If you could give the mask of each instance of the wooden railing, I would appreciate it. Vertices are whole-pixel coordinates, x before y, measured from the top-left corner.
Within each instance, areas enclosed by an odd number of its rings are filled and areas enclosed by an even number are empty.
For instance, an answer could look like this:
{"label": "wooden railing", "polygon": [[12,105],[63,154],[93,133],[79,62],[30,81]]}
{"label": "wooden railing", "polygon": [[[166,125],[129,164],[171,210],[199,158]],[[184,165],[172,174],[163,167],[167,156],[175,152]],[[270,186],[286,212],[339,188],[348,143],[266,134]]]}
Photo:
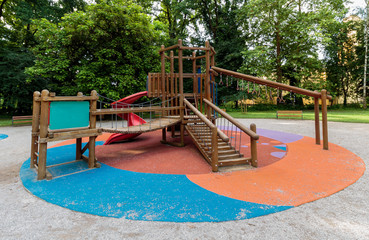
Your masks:
{"label": "wooden railing", "polygon": [[259,135],[256,132],[256,124],[250,124],[250,129],[245,126],[215,105],[211,102],[204,98],[204,103],[211,108],[214,116],[219,116],[223,117],[223,120],[227,120],[231,127],[227,126],[224,121],[223,126],[219,126],[222,124],[219,117],[218,121],[214,120],[217,126],[215,127],[223,128],[224,134],[229,134],[232,136],[227,136],[230,140],[232,147],[240,153],[241,151],[241,141],[242,135],[240,134],[237,139],[237,132],[238,128],[241,132],[243,132],[250,137],[251,155],[250,162],[252,166],[257,167],[257,140],[259,139]]}
{"label": "wooden railing", "polygon": [[[184,102],[187,107],[191,109],[196,116],[204,123],[204,127],[202,130],[204,134],[211,133],[211,141],[209,142],[203,141],[200,139],[196,140],[194,136],[191,137],[195,140],[195,143],[206,159],[212,167],[212,169],[214,172],[218,171],[218,135],[223,141],[228,142],[229,138],[213,124],[210,120],[191,104],[188,100],[184,99]],[[211,151],[211,157],[209,158],[206,153],[205,150]]]}
{"label": "wooden railing", "polygon": [[322,88],[321,92],[308,90],[293,86],[256,77],[221,68],[213,66],[212,65],[211,69],[219,74],[222,74],[235,77],[240,80],[244,80],[250,82],[274,88],[307,96],[314,97],[315,128],[316,144],[321,144],[320,137],[319,98],[321,101],[321,108],[322,116],[321,114],[322,125],[323,149],[328,150],[329,146],[328,145],[328,132],[327,109],[327,100],[331,100],[332,98],[326,90]]}

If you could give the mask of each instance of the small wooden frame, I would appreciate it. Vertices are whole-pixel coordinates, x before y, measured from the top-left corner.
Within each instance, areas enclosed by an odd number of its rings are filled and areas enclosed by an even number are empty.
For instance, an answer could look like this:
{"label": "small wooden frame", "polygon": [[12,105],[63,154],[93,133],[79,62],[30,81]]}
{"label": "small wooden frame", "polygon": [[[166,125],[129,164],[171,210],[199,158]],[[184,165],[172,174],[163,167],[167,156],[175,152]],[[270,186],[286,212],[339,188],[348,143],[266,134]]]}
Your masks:
{"label": "small wooden frame", "polygon": [[[101,134],[101,130],[96,128],[96,115],[91,113],[96,111],[96,106],[98,98],[96,91],[92,91],[90,96],[85,96],[81,93],[78,93],[77,96],[64,97],[56,97],[54,93],[50,93],[47,89],[41,92],[34,92],[33,103],[32,130],[31,155],[31,168],[37,168],[37,179],[41,180],[45,178],[49,179],[53,178],[47,170],[46,162],[47,160],[47,146],[48,142],[72,139],[76,139],[76,160],[87,160],[89,168],[99,167],[95,155],[95,141],[97,136]],[[82,137],[89,137],[89,141],[85,148],[81,149]],[[82,154],[89,148],[89,156],[87,157]],[[72,106],[74,101],[77,107]],[[78,118],[83,117],[83,122]],[[74,110],[70,116],[71,110]],[[85,102],[87,104],[79,104]],[[64,101],[68,104],[63,104]]]}
{"label": "small wooden frame", "polygon": [[12,126],[16,125],[14,124],[32,123],[32,115],[28,116],[13,116],[12,119]]}
{"label": "small wooden frame", "polygon": [[277,119],[284,118],[299,118],[303,119],[303,111],[301,110],[282,110],[284,111],[280,110],[282,111],[277,111],[276,116]]}

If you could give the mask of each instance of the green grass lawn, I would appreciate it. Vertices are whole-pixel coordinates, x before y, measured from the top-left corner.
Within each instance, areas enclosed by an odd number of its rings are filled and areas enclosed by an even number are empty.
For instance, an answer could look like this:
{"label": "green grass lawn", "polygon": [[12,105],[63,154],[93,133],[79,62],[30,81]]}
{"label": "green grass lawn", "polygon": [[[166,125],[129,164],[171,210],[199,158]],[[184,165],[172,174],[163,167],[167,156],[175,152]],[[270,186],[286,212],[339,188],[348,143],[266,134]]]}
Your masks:
{"label": "green grass lawn", "polygon": [[[349,109],[351,110],[328,110],[328,121],[342,122],[363,123],[369,123],[369,110],[355,109],[356,110]],[[276,111],[258,111],[256,112],[249,112],[245,113],[241,112],[227,112],[232,116],[236,118],[251,118],[276,119]],[[303,113],[303,120],[314,120],[314,111],[310,110],[304,110]],[[300,119],[299,117],[295,119]]]}
{"label": "green grass lawn", "polygon": [[11,117],[4,116],[0,116],[0,127],[7,126],[11,126],[12,124],[12,122]]}

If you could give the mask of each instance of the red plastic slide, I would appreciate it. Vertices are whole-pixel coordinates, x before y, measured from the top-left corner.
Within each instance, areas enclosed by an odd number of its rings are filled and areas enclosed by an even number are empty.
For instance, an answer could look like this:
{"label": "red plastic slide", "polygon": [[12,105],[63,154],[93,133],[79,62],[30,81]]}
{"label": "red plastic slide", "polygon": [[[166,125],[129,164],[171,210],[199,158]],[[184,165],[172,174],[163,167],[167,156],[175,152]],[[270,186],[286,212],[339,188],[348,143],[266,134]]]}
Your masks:
{"label": "red plastic slide", "polygon": [[[111,105],[118,108],[123,108],[130,104],[134,103],[135,101],[144,96],[147,96],[147,91],[143,91],[126,97],[117,101],[112,103]],[[118,116],[128,121],[128,126],[133,126],[140,125],[146,123],[146,121],[135,114],[133,113],[129,113],[127,114],[118,114]],[[131,139],[141,134],[130,134],[114,133],[105,141],[104,145],[107,145],[116,142],[122,141],[127,139]],[[127,104],[127,105],[123,105],[118,105],[118,103],[122,103]]]}

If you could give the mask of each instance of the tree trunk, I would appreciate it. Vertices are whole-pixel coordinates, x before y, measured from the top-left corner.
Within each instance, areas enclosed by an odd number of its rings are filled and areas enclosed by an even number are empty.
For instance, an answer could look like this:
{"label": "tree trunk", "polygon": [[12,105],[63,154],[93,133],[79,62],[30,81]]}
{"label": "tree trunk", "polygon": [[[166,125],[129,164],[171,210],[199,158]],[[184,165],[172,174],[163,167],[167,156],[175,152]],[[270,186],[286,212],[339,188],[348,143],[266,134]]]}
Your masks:
{"label": "tree trunk", "polygon": [[276,22],[275,39],[276,37],[276,64],[277,78],[277,82],[281,82],[282,80],[282,74],[281,57],[281,39],[279,26],[279,22]]}

